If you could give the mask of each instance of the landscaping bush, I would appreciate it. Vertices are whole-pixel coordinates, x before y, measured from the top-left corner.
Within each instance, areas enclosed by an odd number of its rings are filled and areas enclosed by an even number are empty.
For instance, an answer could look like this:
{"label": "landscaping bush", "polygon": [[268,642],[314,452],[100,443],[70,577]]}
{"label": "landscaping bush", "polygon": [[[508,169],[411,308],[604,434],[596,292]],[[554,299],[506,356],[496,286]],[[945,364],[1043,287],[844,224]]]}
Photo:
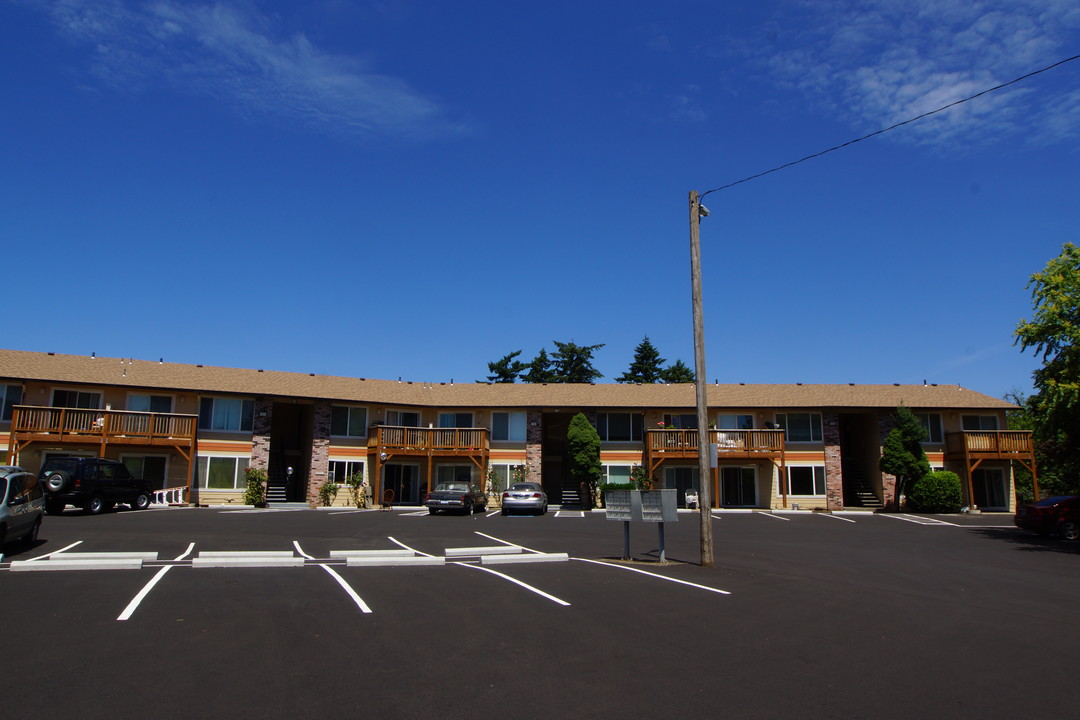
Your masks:
{"label": "landscaping bush", "polygon": [[907,497],[909,509],[915,512],[940,513],[948,513],[957,512],[961,509],[962,501],[961,481],[957,474],[949,471],[939,471],[929,473],[915,481],[908,490]]}

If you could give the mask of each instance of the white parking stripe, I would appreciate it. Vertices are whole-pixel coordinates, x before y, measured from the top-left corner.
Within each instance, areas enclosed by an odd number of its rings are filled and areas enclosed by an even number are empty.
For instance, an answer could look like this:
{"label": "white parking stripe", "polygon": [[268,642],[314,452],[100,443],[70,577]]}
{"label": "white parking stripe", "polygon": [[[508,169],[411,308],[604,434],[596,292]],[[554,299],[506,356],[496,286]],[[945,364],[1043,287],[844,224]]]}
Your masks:
{"label": "white parking stripe", "polygon": [[844,521],[851,523],[855,523],[856,521],[845,517],[841,517],[830,513],[814,513],[814,515],[818,515]]}
{"label": "white parking stripe", "polygon": [[790,518],[782,517],[778,515],[766,512],[761,513],[755,513],[758,515],[769,517],[776,519],[790,522]]}
{"label": "white parking stripe", "polygon": [[65,547],[37,557],[27,559],[27,562],[37,561],[46,559],[56,554],[61,553],[82,543],[84,541],[80,540]]}
{"label": "white parking stripe", "polygon": [[[355,603],[362,612],[367,614],[371,614],[372,610],[344,579],[332,568],[325,564],[320,563],[319,565],[334,578]],[[293,540],[293,544],[297,552],[303,557],[309,559],[316,559],[310,555],[303,551],[297,540]]]}
{"label": "white parking stripe", "polygon": [[[160,568],[158,572],[153,577],[131,601],[117,619],[119,621],[124,621],[128,620],[148,593],[173,566],[169,565]],[[175,558],[174,561],[178,561],[182,560],[191,553],[194,547],[195,543],[191,542],[185,552]]]}
{"label": "white parking stripe", "polygon": [[528,584],[504,574],[485,567],[464,563],[454,562],[452,564],[476,570],[487,572],[502,578],[554,602],[563,606],[570,606],[570,603],[565,601]]}
{"label": "white parking stripe", "polygon": [[540,551],[536,550],[492,536],[479,531],[474,531],[476,534],[489,539],[493,541],[502,543],[509,546],[519,548],[524,551],[532,553],[540,553]]}
{"label": "white parking stripe", "polygon": [[422,555],[428,557],[437,557],[437,556],[422,552],[411,547],[401,542],[390,536],[387,536],[389,540],[394,543],[405,549],[409,550],[417,554]]}
{"label": "white parking stripe", "polygon": [[628,571],[635,572],[668,581],[724,595],[730,595],[731,593],[727,591],[682,580],[623,565],[581,558],[569,558],[581,562],[591,563]]}

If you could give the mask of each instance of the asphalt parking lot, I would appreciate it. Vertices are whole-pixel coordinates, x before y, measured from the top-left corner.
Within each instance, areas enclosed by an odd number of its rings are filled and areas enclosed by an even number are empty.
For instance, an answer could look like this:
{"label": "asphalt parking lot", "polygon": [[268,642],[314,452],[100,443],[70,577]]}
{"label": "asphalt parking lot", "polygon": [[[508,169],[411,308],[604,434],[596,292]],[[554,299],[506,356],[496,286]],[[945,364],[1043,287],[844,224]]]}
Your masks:
{"label": "asphalt parking lot", "polygon": [[[0,606],[9,672],[2,703],[8,717],[393,717],[619,717],[856,718],[1073,716],[1080,705],[1075,673],[1077,658],[1080,543],[1063,543],[1018,531],[1004,515],[930,517],[796,513],[718,513],[713,521],[716,568],[698,566],[698,515],[684,514],[666,529],[667,566],[656,565],[657,528],[634,523],[631,532],[632,563],[622,563],[622,523],[605,521],[603,513],[550,513],[545,517],[434,516],[402,509],[391,512],[326,510],[157,509],[48,517],[35,548],[9,547],[0,565]],[[100,553],[145,553],[131,569],[42,569],[32,567]],[[395,551],[430,564],[390,565],[372,559],[372,551]]]}

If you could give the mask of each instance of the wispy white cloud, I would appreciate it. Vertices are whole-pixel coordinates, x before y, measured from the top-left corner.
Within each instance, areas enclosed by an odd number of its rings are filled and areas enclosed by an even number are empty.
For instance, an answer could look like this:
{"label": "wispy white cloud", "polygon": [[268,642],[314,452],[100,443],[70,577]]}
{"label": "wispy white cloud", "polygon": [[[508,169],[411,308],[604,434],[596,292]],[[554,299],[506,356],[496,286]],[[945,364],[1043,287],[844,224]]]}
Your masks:
{"label": "wispy white cloud", "polygon": [[[1070,0],[792,0],[752,50],[773,78],[786,87],[810,94],[826,111],[850,121],[858,131],[872,131],[946,105],[1076,53],[1080,43],[1080,5]],[[1047,91],[1034,92],[1034,83],[1005,89],[951,109],[908,128],[902,136],[908,141],[927,143],[949,142],[962,134],[967,142],[1021,132],[1032,142],[1049,143],[1076,137],[1078,98]],[[1075,74],[1080,70],[1070,67],[1061,71]]]}
{"label": "wispy white cloud", "polygon": [[130,91],[165,85],[176,90],[212,98],[249,117],[267,117],[307,126],[320,132],[349,136],[391,135],[421,137],[465,131],[465,124],[452,121],[439,103],[394,76],[371,71],[360,59],[324,52],[301,33],[283,37],[250,2],[213,3],[161,0],[139,3],[126,0],[28,0],[47,13],[61,34],[90,53],[90,72],[101,84]]}

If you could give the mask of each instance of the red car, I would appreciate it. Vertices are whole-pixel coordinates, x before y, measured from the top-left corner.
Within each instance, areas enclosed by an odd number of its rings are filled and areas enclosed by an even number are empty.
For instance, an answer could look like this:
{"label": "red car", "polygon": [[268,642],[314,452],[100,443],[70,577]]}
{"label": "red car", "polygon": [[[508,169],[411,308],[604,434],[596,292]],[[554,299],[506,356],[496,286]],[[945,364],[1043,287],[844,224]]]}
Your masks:
{"label": "red car", "polygon": [[1042,534],[1053,534],[1067,540],[1080,540],[1080,496],[1056,496],[1022,506],[1015,515],[1014,522],[1018,527]]}

